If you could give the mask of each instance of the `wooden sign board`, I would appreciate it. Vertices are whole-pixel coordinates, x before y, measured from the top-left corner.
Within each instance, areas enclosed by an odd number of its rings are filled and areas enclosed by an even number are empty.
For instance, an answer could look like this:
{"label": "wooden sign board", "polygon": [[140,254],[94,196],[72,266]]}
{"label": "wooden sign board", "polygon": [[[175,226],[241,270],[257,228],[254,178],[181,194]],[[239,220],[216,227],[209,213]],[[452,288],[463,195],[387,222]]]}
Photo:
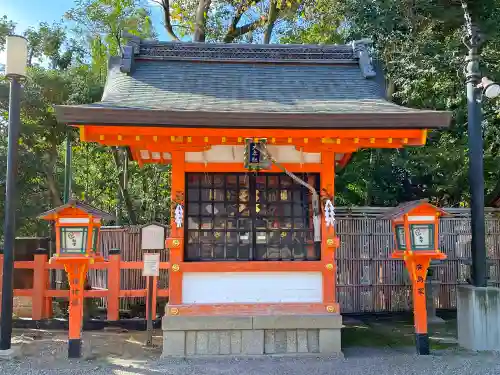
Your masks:
{"label": "wooden sign board", "polygon": [[160,254],[158,253],[145,253],[143,256],[143,270],[142,275],[145,276],[155,277],[159,276],[160,266]]}
{"label": "wooden sign board", "polygon": [[163,250],[165,247],[165,227],[161,225],[157,224],[150,224],[141,228],[141,250]]}

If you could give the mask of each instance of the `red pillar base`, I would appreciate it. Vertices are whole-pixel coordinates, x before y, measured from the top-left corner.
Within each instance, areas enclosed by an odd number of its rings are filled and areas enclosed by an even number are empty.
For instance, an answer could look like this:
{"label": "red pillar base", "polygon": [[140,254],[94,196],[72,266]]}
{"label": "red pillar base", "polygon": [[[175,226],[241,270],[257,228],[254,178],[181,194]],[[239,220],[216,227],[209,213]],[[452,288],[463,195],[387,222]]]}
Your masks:
{"label": "red pillar base", "polygon": [[68,342],[68,358],[81,358],[82,348],[82,340],[80,339],[69,339]]}
{"label": "red pillar base", "polygon": [[417,353],[420,355],[429,355],[430,353],[429,339],[428,334],[420,334],[416,333],[415,335],[416,341],[416,345]]}

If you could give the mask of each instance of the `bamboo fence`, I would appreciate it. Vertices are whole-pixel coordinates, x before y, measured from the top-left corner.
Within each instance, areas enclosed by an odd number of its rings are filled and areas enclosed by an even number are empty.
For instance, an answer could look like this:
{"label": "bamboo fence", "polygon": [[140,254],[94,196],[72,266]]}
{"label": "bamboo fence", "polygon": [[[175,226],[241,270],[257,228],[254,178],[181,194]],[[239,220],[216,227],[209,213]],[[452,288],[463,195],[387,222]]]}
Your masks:
{"label": "bamboo fence", "polygon": [[[410,283],[402,261],[391,259],[390,255],[393,250],[393,237],[390,222],[379,218],[388,208],[366,207],[353,208],[339,207],[336,211],[336,230],[340,240],[340,248],[336,251],[337,275],[337,297],[343,313],[363,313],[407,311],[411,309]],[[435,266],[433,279],[440,281],[439,290],[435,298],[435,306],[439,309],[456,309],[456,291],[458,285],[467,283],[471,254],[470,218],[468,209],[446,209],[453,215],[440,220],[439,248],[448,256],[446,260]],[[110,248],[119,248],[124,261],[136,261],[142,259],[139,227],[103,227],[101,231],[101,245],[105,258]],[[487,251],[490,263],[490,285],[500,286],[500,209],[486,209],[486,239]],[[145,287],[145,279],[139,270],[122,270],[121,289],[139,289]],[[92,270],[89,279],[94,289],[107,288],[106,271]],[[125,310],[130,309],[133,303],[143,304],[143,299],[121,301],[120,308]],[[168,283],[167,272],[162,272],[159,279],[159,288],[166,288]],[[167,261],[167,250],[161,254],[161,261]],[[105,299],[100,305],[105,308]]]}

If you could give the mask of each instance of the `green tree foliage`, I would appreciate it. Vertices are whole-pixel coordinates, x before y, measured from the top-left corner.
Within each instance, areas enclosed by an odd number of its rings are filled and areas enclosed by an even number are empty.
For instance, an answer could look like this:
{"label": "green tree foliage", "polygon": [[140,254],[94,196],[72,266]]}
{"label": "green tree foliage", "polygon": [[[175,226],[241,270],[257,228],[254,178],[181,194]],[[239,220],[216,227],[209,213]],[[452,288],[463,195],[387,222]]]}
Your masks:
{"label": "green tree foliage", "polygon": [[123,42],[122,32],[127,32],[145,38],[154,38],[155,34],[148,9],[144,1],[138,0],[77,0],[74,7],[65,14],[65,18],[73,23],[76,34],[80,35],[85,39],[84,43],[90,55],[94,71],[104,83],[106,76],[107,62],[108,56],[119,56]]}
{"label": "green tree foliage", "polygon": [[5,41],[5,37],[11,33],[12,33],[15,28],[15,24],[13,21],[9,20],[7,16],[3,15],[0,19],[0,51],[4,51]]}
{"label": "green tree foliage", "polygon": [[[84,103],[98,100],[102,91],[100,85],[89,73],[89,68],[83,65],[73,65],[73,52],[65,48],[67,40],[64,29],[58,25],[51,26],[41,23],[39,28],[29,28],[25,34],[28,40],[29,60],[30,65],[23,89],[21,112],[21,135],[19,144],[20,162],[18,173],[19,215],[18,220],[19,234],[36,234],[41,224],[35,220],[36,215],[44,210],[61,203],[61,188],[63,172],[61,153],[61,146],[66,130],[65,126],[57,122],[54,113],[54,104]],[[0,123],[6,124],[8,117],[8,81],[3,79],[0,82]],[[2,170],[6,169],[7,135],[5,126],[0,135]],[[3,204],[4,191],[2,191],[2,203]]]}
{"label": "green tree foliage", "polygon": [[[317,7],[323,11],[315,15],[319,19],[332,20],[318,29],[318,22],[306,23],[281,40],[297,42],[323,42],[330,34],[334,41],[339,37],[343,41],[367,38],[373,39],[375,59],[383,65],[387,80],[388,98],[396,103],[410,107],[453,111],[454,116],[451,130],[429,132],[427,147],[393,151],[383,150],[362,151],[355,155],[352,162],[338,176],[336,189],[340,204],[355,204],[392,205],[407,199],[428,198],[442,205],[455,206],[465,206],[469,199],[468,183],[467,106],[465,94],[464,59],[467,50],[462,41],[464,20],[464,13],[460,1],[450,0],[414,0],[410,1],[360,0],[318,0]],[[499,1],[469,1],[469,9],[473,19],[478,23],[488,40],[482,55],[483,73],[498,81],[500,77],[500,33],[497,26],[500,22]],[[493,191],[500,178],[498,168],[499,158],[498,103],[484,100],[485,175],[487,191]]]}
{"label": "green tree foliage", "polygon": [[[28,73],[24,83],[21,111],[22,126],[19,153],[18,184],[19,188],[18,235],[47,234],[47,226],[36,219],[38,213],[62,203],[62,191],[64,171],[64,142],[68,128],[55,120],[54,105],[91,103],[101,99],[103,88],[103,80],[95,66],[99,64],[92,56],[87,39],[75,41],[67,36],[71,33],[62,25],[42,23],[38,26],[30,28],[25,32],[28,42]],[[73,142],[73,192],[79,198],[104,209],[117,213],[122,222],[134,223],[155,220],[166,223],[169,218],[169,172],[163,167],[152,165],[141,169],[132,162],[125,172],[126,160],[125,151],[79,142],[77,130],[69,131]],[[3,124],[0,134],[0,167],[5,177],[7,146],[6,124],[8,119],[8,81],[0,76],[0,124]],[[3,36],[13,31],[15,25],[3,17],[4,24],[10,26],[3,29]],[[4,181],[0,178],[0,210],[4,203]],[[124,201],[123,189],[130,205],[125,204],[126,209],[122,212],[120,202]],[[113,49],[120,48],[106,45],[106,51]],[[128,31],[136,33],[131,25]],[[152,35],[151,29],[145,34]]]}
{"label": "green tree foliage", "polygon": [[296,24],[307,12],[313,13],[315,1],[311,0],[187,0],[150,0],[162,8],[164,16],[164,26],[167,32],[173,40],[191,40],[197,42],[249,42],[268,43],[285,33],[294,28]]}

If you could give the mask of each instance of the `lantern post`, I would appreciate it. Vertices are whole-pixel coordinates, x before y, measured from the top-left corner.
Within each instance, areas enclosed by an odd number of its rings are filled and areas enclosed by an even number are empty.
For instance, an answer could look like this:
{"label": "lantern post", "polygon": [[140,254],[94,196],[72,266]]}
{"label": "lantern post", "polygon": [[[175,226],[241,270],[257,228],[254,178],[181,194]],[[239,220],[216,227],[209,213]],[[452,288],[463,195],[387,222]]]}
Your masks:
{"label": "lantern post", "polygon": [[71,200],[66,204],[41,214],[39,218],[55,222],[56,234],[56,254],[50,259],[50,263],[63,265],[68,277],[70,290],[69,299],[69,321],[68,358],[80,358],[82,345],[81,335],[83,319],[84,284],[89,266],[95,263],[104,261],[99,250],[99,234],[102,220],[110,220],[114,218],[105,212],[84,203],[75,200]]}
{"label": "lantern post", "polygon": [[430,263],[433,259],[440,260],[446,259],[446,255],[438,249],[439,235],[439,217],[449,215],[445,211],[430,204],[425,200],[421,200],[404,203],[386,213],[383,218],[391,220],[395,239],[396,248],[391,258],[403,260],[410,276],[412,287],[416,346],[418,354],[425,355],[430,354],[429,341],[427,329],[427,315],[425,289],[425,284]]}

